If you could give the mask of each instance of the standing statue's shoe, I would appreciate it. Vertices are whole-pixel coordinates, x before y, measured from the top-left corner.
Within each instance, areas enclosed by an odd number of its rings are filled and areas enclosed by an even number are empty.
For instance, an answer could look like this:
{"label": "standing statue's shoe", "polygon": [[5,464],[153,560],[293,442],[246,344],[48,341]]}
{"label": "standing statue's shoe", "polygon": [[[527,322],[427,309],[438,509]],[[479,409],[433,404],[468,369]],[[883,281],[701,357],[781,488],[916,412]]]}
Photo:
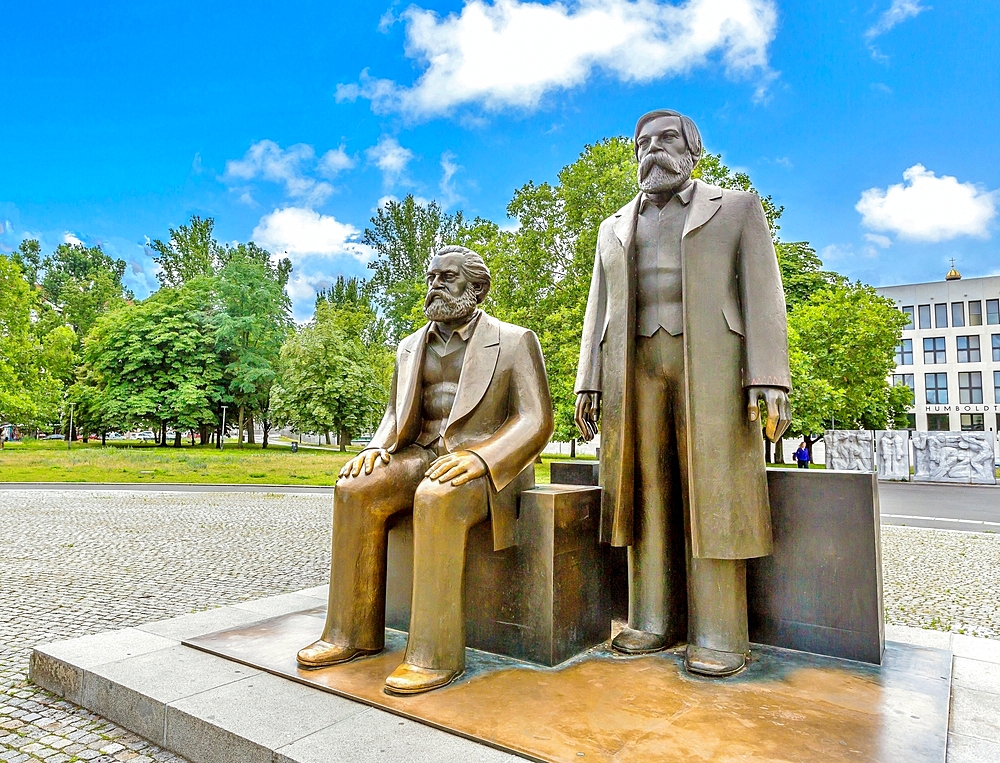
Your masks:
{"label": "standing statue's shoe", "polygon": [[403,662],[386,679],[384,689],[386,693],[397,695],[408,695],[420,693],[443,687],[449,684],[459,677],[463,671],[445,670],[437,670],[410,664]]}
{"label": "standing statue's shoe", "polygon": [[743,669],[746,664],[746,654],[727,652],[689,644],[686,649],[685,660],[685,666],[688,672],[701,675],[715,677],[723,677],[732,675]]}
{"label": "standing statue's shoe", "polygon": [[325,667],[347,662],[359,657],[379,653],[381,649],[370,650],[354,648],[349,646],[332,644],[321,639],[300,650],[297,654],[297,661],[300,667],[311,669]]}
{"label": "standing statue's shoe", "polygon": [[611,644],[613,649],[623,654],[636,655],[647,654],[661,651],[671,645],[667,636],[633,629],[626,627],[613,639]]}

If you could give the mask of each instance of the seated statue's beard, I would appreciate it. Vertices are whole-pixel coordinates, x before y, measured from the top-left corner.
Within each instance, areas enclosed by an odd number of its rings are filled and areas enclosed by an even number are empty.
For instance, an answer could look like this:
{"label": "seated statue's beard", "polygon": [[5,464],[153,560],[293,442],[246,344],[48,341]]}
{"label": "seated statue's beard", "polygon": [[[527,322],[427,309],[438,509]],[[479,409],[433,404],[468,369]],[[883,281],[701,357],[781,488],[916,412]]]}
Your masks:
{"label": "seated statue's beard", "polygon": [[425,301],[424,315],[428,320],[448,323],[458,321],[471,316],[478,304],[477,296],[475,290],[469,286],[459,297],[453,297],[448,292],[438,291],[429,293]]}
{"label": "seated statue's beard", "polygon": [[648,155],[640,162],[638,172],[638,182],[642,191],[649,193],[668,193],[676,191],[689,179],[694,167],[694,160],[688,152],[678,159],[661,152]]}

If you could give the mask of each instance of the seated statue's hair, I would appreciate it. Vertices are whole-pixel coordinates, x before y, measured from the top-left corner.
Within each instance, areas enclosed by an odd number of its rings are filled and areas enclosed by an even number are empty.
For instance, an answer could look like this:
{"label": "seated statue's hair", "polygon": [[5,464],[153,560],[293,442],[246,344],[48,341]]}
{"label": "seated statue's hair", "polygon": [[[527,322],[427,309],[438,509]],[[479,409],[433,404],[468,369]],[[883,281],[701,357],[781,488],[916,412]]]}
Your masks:
{"label": "seated statue's hair", "polygon": [[649,111],[638,119],[634,134],[634,150],[638,158],[638,138],[643,125],[650,120],[660,117],[670,116],[679,118],[681,123],[681,131],[687,145],[688,151],[695,163],[701,158],[703,151],[703,146],[700,132],[692,119],[676,111],[664,109]]}
{"label": "seated statue's hair", "polygon": [[452,253],[458,253],[463,255],[463,271],[467,279],[476,289],[478,303],[480,304],[485,301],[491,287],[491,274],[482,257],[475,251],[459,245],[447,245],[437,250],[434,256]]}

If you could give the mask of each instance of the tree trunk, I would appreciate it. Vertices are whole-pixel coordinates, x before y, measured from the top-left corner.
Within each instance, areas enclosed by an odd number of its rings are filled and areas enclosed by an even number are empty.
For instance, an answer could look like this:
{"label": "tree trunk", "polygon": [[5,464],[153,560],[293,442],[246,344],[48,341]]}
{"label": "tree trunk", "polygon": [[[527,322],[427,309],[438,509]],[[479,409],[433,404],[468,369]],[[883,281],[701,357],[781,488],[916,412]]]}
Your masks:
{"label": "tree trunk", "polygon": [[813,452],[813,447],[815,443],[823,439],[822,435],[814,438],[810,435],[804,435],[804,439],[805,441],[810,463],[814,463]]}
{"label": "tree trunk", "polygon": [[779,438],[779,440],[775,443],[774,448],[774,457],[775,463],[784,464],[783,443],[783,438]]}
{"label": "tree trunk", "polygon": [[245,408],[241,403],[239,410],[238,439],[238,446],[241,450],[243,447],[243,430],[245,422]]}
{"label": "tree trunk", "polygon": [[267,449],[268,445],[268,439],[270,422],[266,418],[262,420],[262,450]]}
{"label": "tree trunk", "polygon": [[182,437],[181,433],[179,429],[175,430],[174,441],[173,448],[180,448],[182,445]]}
{"label": "tree trunk", "polygon": [[101,433],[101,441],[102,447],[106,447],[106,430],[102,430]]}
{"label": "tree trunk", "polygon": [[340,452],[346,452],[347,446],[350,436],[348,431],[341,429],[338,434],[338,440]]}
{"label": "tree trunk", "polygon": [[762,427],[762,435],[764,439],[765,449],[765,462],[769,464],[773,463],[772,458],[772,444],[770,440],[766,437],[766,432]]}
{"label": "tree trunk", "polygon": [[576,452],[577,442],[576,438],[572,438],[570,442],[570,458],[576,458]]}
{"label": "tree trunk", "polygon": [[255,432],[255,420],[253,412],[251,410],[247,416],[247,422],[246,426],[247,432],[247,443],[251,445],[256,445]]}
{"label": "tree trunk", "polygon": [[332,445],[331,440],[330,432],[329,431],[325,432],[325,441],[327,446],[328,446]]}

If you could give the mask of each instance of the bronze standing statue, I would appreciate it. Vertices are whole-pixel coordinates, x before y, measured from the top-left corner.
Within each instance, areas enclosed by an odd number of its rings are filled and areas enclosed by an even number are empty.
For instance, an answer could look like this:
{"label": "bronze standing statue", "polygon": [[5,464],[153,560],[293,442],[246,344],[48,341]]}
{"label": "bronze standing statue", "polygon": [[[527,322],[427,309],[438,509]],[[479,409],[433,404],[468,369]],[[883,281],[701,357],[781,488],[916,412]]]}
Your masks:
{"label": "bronze standing statue", "polygon": [[754,194],[721,189],[690,177],[703,149],[695,123],[674,111],[656,110],[641,117],[634,133],[640,194],[601,225],[585,319],[577,381],[577,423],[586,440],[594,438],[601,423],[602,540],[628,548],[629,624],[612,642],[616,650],[633,655],[657,651],[687,639],[686,669],[704,675],[725,676],[741,670],[749,653],[745,559],[770,554],[772,538],[758,403],[764,398],[767,409],[766,435],[775,442],[790,423],[788,354],[785,304],[778,264],[761,203]]}
{"label": "bronze standing statue", "polygon": [[384,645],[387,536],[390,518],[412,510],[414,530],[413,591],[409,634],[404,661],[385,681],[385,690],[394,694],[412,694],[445,686],[461,674],[465,665],[464,567],[467,536],[472,526],[491,517],[495,550],[515,545],[516,494],[533,483],[534,461],[551,437],[554,421],[540,343],[531,331],[499,321],[478,309],[490,289],[490,274],[480,255],[463,247],[449,246],[440,249],[428,265],[425,313],[430,323],[400,342],[387,411],[368,448],[344,466],[335,487],[331,584],[326,624],[320,639],[297,653],[300,667],[317,668],[380,652]]}

